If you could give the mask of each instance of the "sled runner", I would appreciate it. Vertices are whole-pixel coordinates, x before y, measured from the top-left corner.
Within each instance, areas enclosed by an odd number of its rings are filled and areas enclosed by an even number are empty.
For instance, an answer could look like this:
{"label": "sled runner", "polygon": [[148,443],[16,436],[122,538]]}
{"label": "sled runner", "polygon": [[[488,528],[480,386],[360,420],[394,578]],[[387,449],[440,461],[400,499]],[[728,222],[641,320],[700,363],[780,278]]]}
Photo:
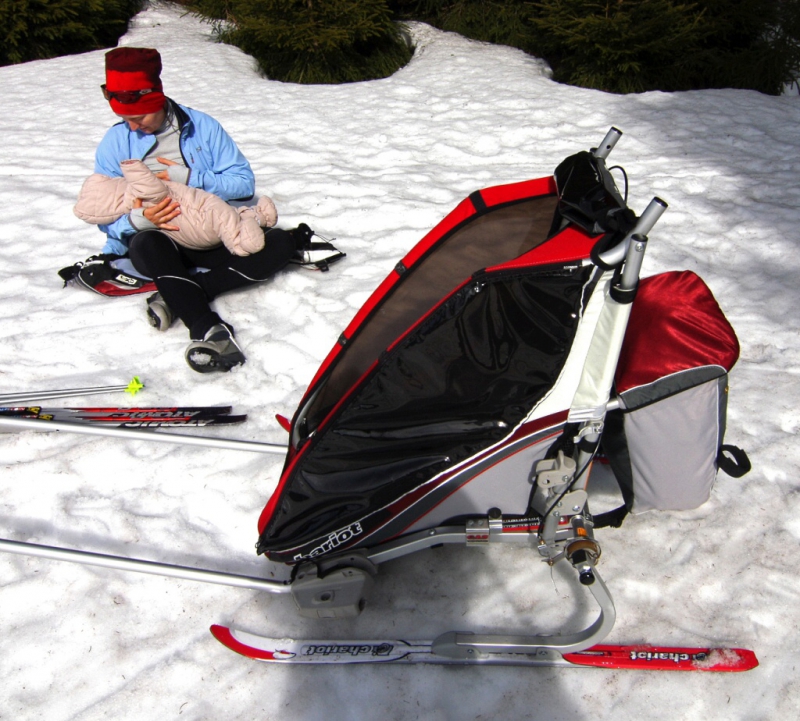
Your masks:
{"label": "sled runner", "polygon": [[[432,640],[310,641],[265,638],[219,626],[211,630],[224,645],[251,658],[284,663],[356,663],[373,662],[470,663],[739,671],[758,665],[750,650],[600,645],[615,624],[615,605],[597,567],[602,551],[594,530],[619,523],[626,512],[693,508],[706,501],[719,467],[739,476],[750,467],[743,451],[723,445],[727,375],[739,355],[737,338],[705,284],[692,273],[671,273],[639,281],[648,235],[668,206],[655,197],[638,218],[628,207],[604,162],[622,134],[613,127],[598,148],[567,157],[550,177],[479,190],[464,200],[399,262],[350,323],[315,375],[288,426],[289,443],[282,475],[259,520],[258,552],[293,569],[290,581],[264,581],[176,567],[163,567],[164,574],[205,581],[197,573],[212,573],[213,581],[292,595],[300,614],[312,618],[349,618],[359,615],[381,564],[424,549],[445,545],[525,544],[548,566],[568,566],[600,607],[596,620],[583,629],[555,636],[445,633]],[[589,507],[589,479],[597,454],[607,456],[626,501],[621,510],[595,517]],[[75,552],[0,541],[0,550],[74,561]],[[85,554],[83,562],[154,573],[160,564]]]}

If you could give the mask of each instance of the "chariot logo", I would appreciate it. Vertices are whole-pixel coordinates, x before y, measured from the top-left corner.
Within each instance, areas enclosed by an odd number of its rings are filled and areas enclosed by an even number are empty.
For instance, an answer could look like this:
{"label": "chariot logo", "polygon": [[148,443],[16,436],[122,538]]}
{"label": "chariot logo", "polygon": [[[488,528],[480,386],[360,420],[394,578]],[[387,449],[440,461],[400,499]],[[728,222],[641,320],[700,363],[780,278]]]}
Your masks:
{"label": "chariot logo", "polygon": [[307,558],[313,558],[328,552],[347,542],[356,536],[360,535],[363,531],[359,521],[341,529],[337,530],[329,535],[326,540],[307,554],[298,554],[294,556],[293,560],[298,561]]}
{"label": "chariot logo", "polygon": [[638,651],[630,651],[630,657],[632,661],[671,661],[678,663],[689,661],[703,661],[707,657],[705,653],[691,654],[686,653],[666,652]]}
{"label": "chariot logo", "polygon": [[359,656],[363,655],[378,656],[386,656],[390,655],[393,649],[393,645],[388,643],[383,643],[379,644],[331,644],[309,645],[303,647],[303,655],[307,656],[322,655],[344,655]]}
{"label": "chariot logo", "polygon": [[136,279],[132,278],[120,273],[114,278],[119,282],[132,286],[136,286],[138,282]]}

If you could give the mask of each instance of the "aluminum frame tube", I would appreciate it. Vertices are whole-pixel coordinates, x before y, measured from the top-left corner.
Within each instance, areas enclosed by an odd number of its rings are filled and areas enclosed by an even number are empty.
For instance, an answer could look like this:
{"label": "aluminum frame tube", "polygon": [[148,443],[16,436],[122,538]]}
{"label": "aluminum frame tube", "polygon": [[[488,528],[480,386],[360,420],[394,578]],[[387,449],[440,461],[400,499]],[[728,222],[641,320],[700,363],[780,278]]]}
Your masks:
{"label": "aluminum frame tube", "polygon": [[627,254],[631,239],[635,235],[647,236],[650,231],[658,220],[668,207],[667,203],[658,197],[654,197],[650,202],[647,207],[638,220],[636,226],[622,241],[599,256],[600,260],[609,266],[613,267],[621,263]]}
{"label": "aluminum frame tube", "polygon": [[101,567],[124,571],[128,571],[218,585],[222,585],[280,594],[291,592],[290,582],[275,581],[217,571],[180,566],[157,562],[35,544],[0,539],[0,551],[15,554]]}
{"label": "aluminum frame tube", "polygon": [[613,149],[623,134],[618,128],[612,126],[598,147],[593,150],[594,157],[600,159],[605,160]]}
{"label": "aluminum frame tube", "polygon": [[582,651],[599,643],[609,634],[615,624],[616,612],[612,598],[600,575],[595,568],[594,573],[595,581],[588,587],[600,607],[599,616],[591,625],[582,631],[566,635],[530,636],[478,634],[453,632],[446,633],[434,639],[432,653],[454,659],[467,659],[480,661],[483,654],[533,654],[545,656],[554,652],[560,654]]}

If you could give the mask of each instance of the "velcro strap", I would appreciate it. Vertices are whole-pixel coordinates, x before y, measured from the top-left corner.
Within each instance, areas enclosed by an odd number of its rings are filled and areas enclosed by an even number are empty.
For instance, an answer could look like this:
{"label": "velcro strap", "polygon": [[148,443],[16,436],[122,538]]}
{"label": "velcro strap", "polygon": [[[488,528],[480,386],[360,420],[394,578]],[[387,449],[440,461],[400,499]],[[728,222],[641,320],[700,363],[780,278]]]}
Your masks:
{"label": "velcro strap", "polygon": [[733,478],[739,478],[743,476],[751,470],[752,466],[748,456],[744,450],[732,445],[722,445],[717,456],[717,464],[720,469]]}

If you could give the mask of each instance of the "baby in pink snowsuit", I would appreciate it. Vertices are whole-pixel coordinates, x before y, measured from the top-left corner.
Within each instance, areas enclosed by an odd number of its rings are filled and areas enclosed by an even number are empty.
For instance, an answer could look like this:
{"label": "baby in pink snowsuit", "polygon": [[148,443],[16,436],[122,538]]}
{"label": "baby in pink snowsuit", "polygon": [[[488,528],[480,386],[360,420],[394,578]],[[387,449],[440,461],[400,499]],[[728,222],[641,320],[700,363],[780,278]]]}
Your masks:
{"label": "baby in pink snowsuit", "polygon": [[160,180],[141,160],[125,160],[120,165],[123,178],[114,178],[94,173],[83,183],[74,212],[77,217],[91,224],[107,224],[130,212],[136,199],[142,199],[144,207],[151,207],[168,196],[180,203],[181,214],[170,222],[180,230],[160,230],[180,245],[194,249],[206,249],[219,245],[220,240],[230,252],[239,256],[246,256],[259,251],[264,247],[264,227],[273,227],[277,221],[277,211],[271,199],[264,196],[253,206],[234,208],[217,196],[203,190],[174,182]]}

